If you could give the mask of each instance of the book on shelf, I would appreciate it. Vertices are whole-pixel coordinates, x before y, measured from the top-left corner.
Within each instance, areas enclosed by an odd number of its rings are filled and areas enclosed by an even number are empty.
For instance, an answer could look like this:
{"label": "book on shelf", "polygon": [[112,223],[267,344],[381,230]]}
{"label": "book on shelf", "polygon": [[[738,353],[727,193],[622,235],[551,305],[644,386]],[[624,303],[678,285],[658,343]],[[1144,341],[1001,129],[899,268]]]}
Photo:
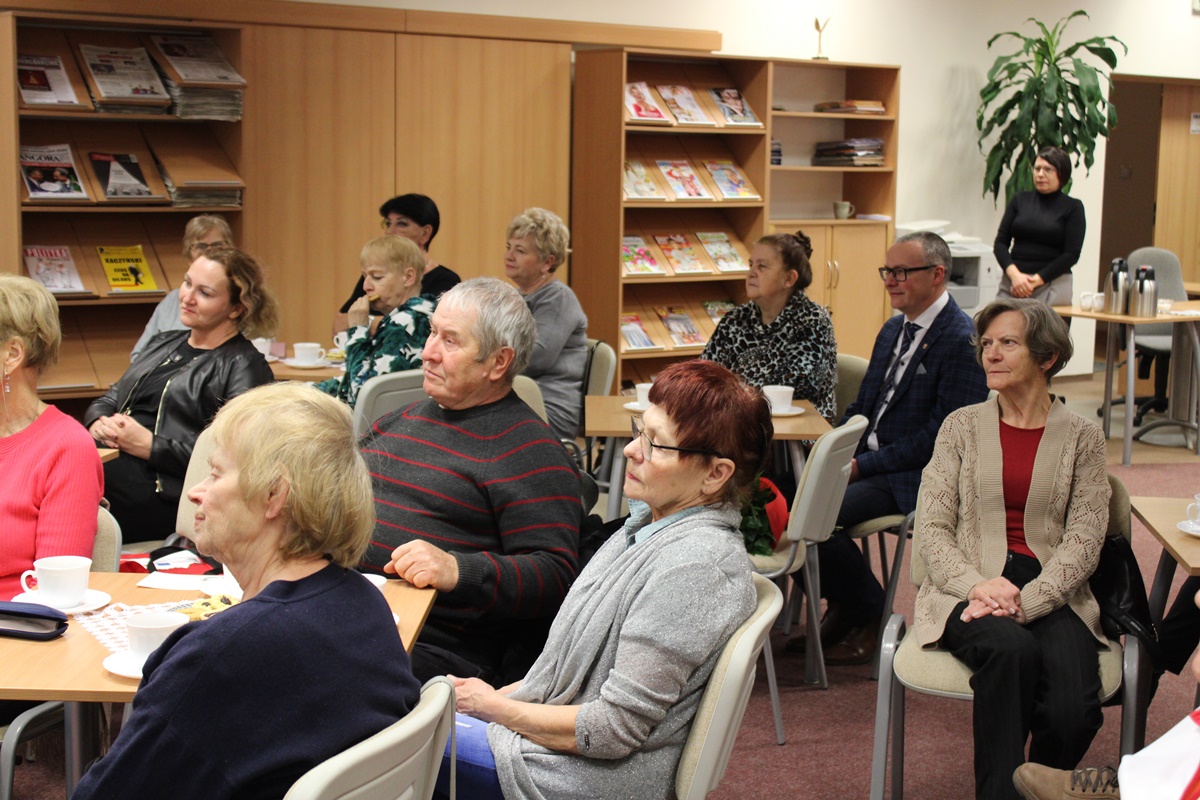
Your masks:
{"label": "book on shelf", "polygon": [[666,195],[653,180],[645,165],[640,159],[630,158],[624,162],[623,183],[624,200],[629,201],[667,201],[668,199]]}
{"label": "book on shelf", "polygon": [[762,123],[757,117],[744,97],[738,89],[733,87],[720,87],[707,89],[711,98],[723,115],[724,123],[729,126],[756,127],[763,127]]}
{"label": "book on shelf", "polygon": [[676,274],[712,274],[710,270],[690,239],[687,234],[679,233],[655,235],[654,238],[664,256],[665,260]]}
{"label": "book on shelf", "polygon": [[655,310],[670,334],[673,342],[677,347],[692,346],[701,346],[706,344],[706,339],[696,326],[694,321],[688,313],[686,308],[674,306],[657,306]]}
{"label": "book on shelf", "polygon": [[638,315],[634,314],[621,315],[620,329],[626,345],[625,350],[660,350],[664,347],[656,343],[651,339],[645,330]]}
{"label": "book on shelf", "polygon": [[885,166],[883,151],[884,143],[882,139],[866,137],[839,140],[816,142],[812,162],[814,166]]}
{"label": "book on shelf", "polygon": [[723,232],[696,232],[697,238],[720,272],[748,272],[749,268],[729,236]]}
{"label": "book on shelf", "polygon": [[760,200],[762,196],[757,193],[745,174],[732,160],[724,159],[716,159],[703,162],[713,181],[724,199],[746,200]]}
{"label": "book on shelf", "polygon": [[144,200],[154,197],[154,193],[150,188],[136,154],[132,153],[112,153],[88,152],[89,163],[97,179],[99,189],[106,200]]}
{"label": "book on shelf", "polygon": [[725,315],[737,307],[733,302],[725,300],[708,300],[700,302],[714,325],[719,324]]}
{"label": "book on shelf", "polygon": [[69,247],[65,245],[27,245],[22,248],[22,254],[29,276],[39,282],[54,294],[90,294],[89,290],[84,286]]}
{"label": "book on shelf", "polygon": [[886,113],[884,104],[880,101],[876,100],[846,99],[842,100],[819,102],[814,105],[814,112],[823,113],[846,113],[882,115]]}
{"label": "book on shelf", "polygon": [[65,69],[63,59],[56,55],[17,54],[17,78],[21,101],[28,107],[41,108],[61,108],[81,110],[85,107],[80,103]]}
{"label": "book on shelf", "polygon": [[689,86],[660,84],[655,86],[664,103],[680,125],[713,126],[717,124],[700,105]]}
{"label": "book on shelf", "polygon": [[83,72],[97,110],[104,111],[145,113],[159,110],[165,113],[172,102],[145,48],[141,47],[111,47],[82,41],[84,32],[72,32],[72,36]]}
{"label": "book on shelf", "polygon": [[244,79],[226,58],[213,38],[205,33],[185,34],[152,34],[142,38],[151,56],[158,65],[167,91],[174,104],[176,116],[186,119],[208,119],[226,121],[238,121],[242,118]]}
{"label": "book on shelf", "polygon": [[84,183],[81,178],[71,145],[65,143],[44,146],[21,145],[19,155],[23,182],[29,202],[84,201],[91,200]]}
{"label": "book on shelf", "polygon": [[633,82],[625,84],[624,104],[629,116],[629,121],[641,124],[664,125],[674,125],[674,120],[658,106],[649,87],[646,82]]}
{"label": "book on shelf", "polygon": [[131,246],[97,246],[96,249],[108,283],[109,291],[115,293],[150,293],[164,291],[158,287],[141,245]]}
{"label": "book on shelf", "polygon": [[665,272],[658,263],[646,242],[641,236],[627,235],[622,238],[621,253],[621,259],[627,275],[664,275]]}
{"label": "book on shelf", "polygon": [[688,160],[684,159],[674,159],[672,160],[657,160],[656,164],[677,199],[686,200],[716,200],[699,179]]}

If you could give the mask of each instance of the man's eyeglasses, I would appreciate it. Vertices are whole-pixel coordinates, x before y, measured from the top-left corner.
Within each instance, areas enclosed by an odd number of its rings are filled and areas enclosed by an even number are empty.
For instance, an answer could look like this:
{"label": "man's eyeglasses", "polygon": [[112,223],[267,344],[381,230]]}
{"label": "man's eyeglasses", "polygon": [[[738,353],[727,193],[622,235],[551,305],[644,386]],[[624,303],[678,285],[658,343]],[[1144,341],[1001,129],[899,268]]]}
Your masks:
{"label": "man's eyeglasses", "polygon": [[941,265],[927,265],[918,267],[898,267],[894,268],[884,267],[879,268],[878,271],[880,278],[885,281],[891,278],[898,282],[903,282],[907,280],[909,273],[927,270],[935,268]]}
{"label": "man's eyeglasses", "polygon": [[191,248],[203,256],[212,247],[224,246],[227,243],[219,240],[214,242],[196,242],[191,245]]}
{"label": "man's eyeglasses", "polygon": [[644,459],[648,462],[652,461],[654,449],[687,453],[709,455],[720,459],[720,453],[710,450],[661,445],[653,443],[642,427],[640,427],[636,418],[632,418],[631,423],[633,438],[641,441]]}

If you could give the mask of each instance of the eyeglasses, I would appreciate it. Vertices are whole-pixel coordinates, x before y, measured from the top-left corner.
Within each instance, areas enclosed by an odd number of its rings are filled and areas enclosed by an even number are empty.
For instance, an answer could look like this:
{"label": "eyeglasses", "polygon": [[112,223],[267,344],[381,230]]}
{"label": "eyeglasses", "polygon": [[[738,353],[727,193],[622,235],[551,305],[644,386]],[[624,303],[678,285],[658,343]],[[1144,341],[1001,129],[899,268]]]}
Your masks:
{"label": "eyeglasses", "polygon": [[653,443],[643,429],[639,426],[636,418],[631,418],[632,438],[641,440],[644,459],[648,462],[652,461],[654,449],[686,453],[707,455],[720,458],[720,454],[715,451],[709,450],[660,445]]}
{"label": "eyeglasses", "polygon": [[398,219],[382,218],[380,221],[380,228],[385,231],[394,228],[404,227],[409,224],[409,220],[403,217]]}
{"label": "eyeglasses", "polygon": [[885,281],[891,278],[898,282],[903,282],[907,280],[909,273],[927,270],[935,268],[942,265],[927,265],[919,267],[898,267],[894,268],[884,267],[879,268],[878,271],[880,278]]}
{"label": "eyeglasses", "polygon": [[196,242],[191,245],[192,249],[197,251],[201,254],[205,254],[212,247],[224,246],[227,243],[219,240],[214,242]]}

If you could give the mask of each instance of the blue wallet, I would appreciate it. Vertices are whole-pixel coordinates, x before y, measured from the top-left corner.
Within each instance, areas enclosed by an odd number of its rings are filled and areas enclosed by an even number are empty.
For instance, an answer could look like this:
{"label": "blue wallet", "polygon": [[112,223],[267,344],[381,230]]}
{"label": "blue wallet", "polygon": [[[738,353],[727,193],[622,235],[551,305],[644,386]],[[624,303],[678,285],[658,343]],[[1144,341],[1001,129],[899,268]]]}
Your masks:
{"label": "blue wallet", "polygon": [[16,602],[0,602],[0,636],[37,640],[49,640],[62,635],[68,627],[68,618],[65,613],[41,604]]}

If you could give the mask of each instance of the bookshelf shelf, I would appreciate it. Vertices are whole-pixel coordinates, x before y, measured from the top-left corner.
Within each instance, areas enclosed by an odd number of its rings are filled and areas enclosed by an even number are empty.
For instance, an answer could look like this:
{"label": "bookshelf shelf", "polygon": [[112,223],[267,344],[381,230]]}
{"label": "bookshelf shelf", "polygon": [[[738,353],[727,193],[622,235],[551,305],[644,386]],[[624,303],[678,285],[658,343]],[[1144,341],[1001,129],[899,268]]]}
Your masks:
{"label": "bookshelf shelf", "polygon": [[[242,206],[219,206],[183,207],[168,205],[148,205],[126,204],[122,205],[112,204],[107,205],[97,204],[95,205],[64,205],[60,206],[44,205],[23,205],[21,209],[23,213],[93,213],[114,214],[145,213],[181,213],[193,215],[208,213],[220,214],[238,212],[242,210]],[[182,227],[179,235],[182,237]]]}
{"label": "bookshelf shelf", "polygon": [[894,173],[895,168],[890,166],[878,167],[856,167],[850,166],[840,167],[830,166],[788,165],[774,165],[770,166],[771,171],[783,173],[790,172],[835,173],[845,174],[866,173]]}
{"label": "bookshelf shelf", "polygon": [[894,122],[898,119],[893,115],[887,114],[881,115],[849,113],[803,112],[795,111],[783,111],[773,110],[770,115],[776,119],[850,120],[858,122]]}
{"label": "bookshelf shelf", "polygon": [[61,111],[21,108],[18,112],[21,119],[48,119],[72,121],[130,122],[139,121],[192,124],[206,120],[200,120],[182,119],[174,115],[141,113],[123,113],[84,111]]}
{"label": "bookshelf shelf", "polygon": [[740,283],[745,280],[745,273],[729,273],[723,274],[710,273],[706,274],[686,275],[647,275],[643,276],[633,275],[623,275],[622,280],[627,285],[662,284],[691,283],[712,283],[716,281],[722,281]]}
{"label": "bookshelf shelf", "polygon": [[667,135],[708,135],[757,136],[761,137],[766,135],[766,128],[735,128],[731,127],[719,128],[703,126],[649,126],[626,124],[625,133]]}

